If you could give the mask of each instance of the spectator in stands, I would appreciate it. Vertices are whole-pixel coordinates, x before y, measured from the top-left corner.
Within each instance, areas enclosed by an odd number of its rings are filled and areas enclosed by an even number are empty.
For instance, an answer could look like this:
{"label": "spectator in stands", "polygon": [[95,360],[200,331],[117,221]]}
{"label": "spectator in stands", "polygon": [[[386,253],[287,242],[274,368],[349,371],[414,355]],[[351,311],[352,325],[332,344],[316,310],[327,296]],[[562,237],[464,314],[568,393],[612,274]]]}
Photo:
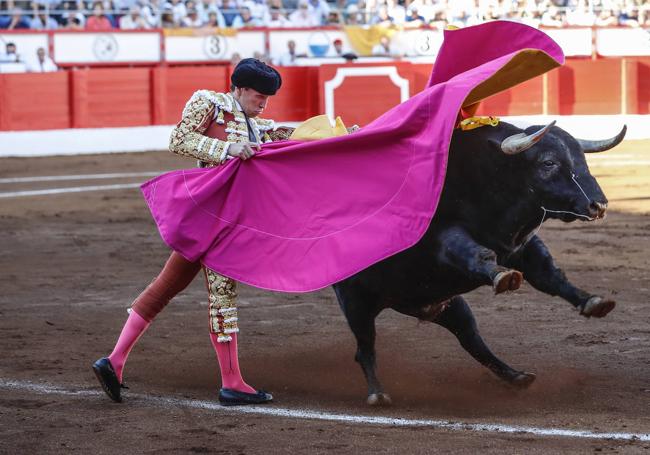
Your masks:
{"label": "spectator in stands", "polygon": [[47,7],[43,5],[35,5],[34,16],[31,21],[30,28],[34,30],[56,29],[58,28],[58,24],[54,18],[50,17],[47,10]]}
{"label": "spectator in stands", "polygon": [[241,21],[240,15],[234,0],[222,0],[222,12],[224,19],[226,27],[233,27],[233,23],[236,21]]}
{"label": "spectator in stands", "polygon": [[242,59],[241,55],[237,52],[234,52],[231,56],[230,62],[231,66],[236,67],[237,65]]}
{"label": "spectator in stands", "polygon": [[270,9],[270,18],[268,26],[274,28],[282,28],[290,26],[290,22],[283,13],[281,8],[273,5]]}
{"label": "spectator in stands", "polygon": [[297,64],[296,60],[299,58],[303,58],[308,56],[305,54],[298,54],[296,51],[296,42],[293,40],[289,40],[287,43],[287,52],[283,54],[278,58],[276,60],[275,64],[278,66],[293,66]]}
{"label": "spectator in stands", "polygon": [[598,16],[595,21],[595,25],[601,27],[605,27],[614,26],[618,25],[618,16],[613,9],[603,8],[600,12]]}
{"label": "spectator in stands", "polygon": [[140,8],[141,15],[147,25],[147,28],[154,28],[159,26],[158,14],[154,10],[154,8],[149,0],[138,0],[137,3]]}
{"label": "spectator in stands", "polygon": [[187,16],[182,19],[181,26],[191,28],[199,28],[203,26],[204,22],[200,18],[197,11],[194,7],[190,7],[187,11]]}
{"label": "spectator in stands", "polygon": [[406,19],[405,27],[412,28],[418,28],[422,26],[426,23],[425,18],[419,14],[417,5],[412,4],[409,6],[408,13]]}
{"label": "spectator in stands", "polygon": [[321,24],[319,20],[312,12],[309,8],[309,4],[308,0],[299,0],[298,9],[289,15],[289,19],[291,27],[315,27]]}
{"label": "spectator in stands", "polygon": [[86,30],[95,31],[107,31],[112,30],[113,27],[110,21],[104,14],[104,5],[100,2],[95,2],[93,6],[93,12],[92,16],[88,17],[86,24]]}
{"label": "spectator in stands", "polygon": [[36,60],[27,64],[27,72],[54,72],[59,69],[49,56],[47,56],[45,49],[42,47],[38,47],[36,54]]}
{"label": "spectator in stands", "polygon": [[78,6],[76,1],[69,0],[64,2],[60,5],[59,9],[64,12],[57,18],[61,27],[68,29],[83,29],[85,26],[85,16],[78,10]]}
{"label": "spectator in stands", "polygon": [[333,42],[333,48],[329,51],[327,57],[333,57],[344,58],[347,60],[352,60],[359,57],[349,50],[345,48],[341,39],[335,39]]}
{"label": "spectator in stands", "polygon": [[161,14],[161,27],[165,29],[178,27],[178,25],[174,19],[174,13],[173,8],[171,4],[167,4],[164,8]]}
{"label": "spectator in stands", "polygon": [[397,0],[386,0],[386,6],[388,11],[388,15],[393,19],[393,24],[404,24],[406,17],[406,9],[400,4],[399,4]]}
{"label": "spectator in stands", "polygon": [[376,16],[371,20],[371,24],[380,26],[385,27],[389,27],[393,26],[395,22],[393,17],[389,15],[388,8],[385,4],[379,8]]}
{"label": "spectator in stands", "polygon": [[330,7],[325,0],[308,0],[309,4],[309,9],[311,14],[316,20],[319,26],[325,24],[330,11]]}
{"label": "spectator in stands", "polygon": [[345,25],[359,25],[364,23],[361,17],[358,6],[354,4],[350,4],[346,9],[345,20]]}
{"label": "spectator in stands", "polygon": [[207,25],[209,21],[209,13],[215,13],[216,17],[216,21],[218,22],[218,16],[220,15],[220,11],[218,6],[215,0],[201,0],[196,5],[196,9],[198,13],[199,18]]}
{"label": "spectator in stands", "polygon": [[565,19],[558,8],[552,5],[542,16],[541,20],[540,25],[547,27],[561,27],[566,26]]}
{"label": "spectator in stands", "polygon": [[619,25],[630,27],[635,27],[635,28],[640,26],[639,19],[639,13],[637,8],[633,3],[629,2],[625,6],[619,16]]}
{"label": "spectator in stands", "polygon": [[330,10],[330,11],[326,20],[325,25],[332,26],[339,26],[343,25],[342,19],[338,10]]}
{"label": "spectator in stands", "polygon": [[8,42],[5,47],[5,51],[4,54],[0,54],[0,62],[7,63],[17,63],[21,62],[21,58],[17,52],[16,44],[12,42]]}
{"label": "spectator in stands", "polygon": [[208,14],[208,19],[204,26],[207,27],[220,28],[224,28],[225,26],[225,22],[220,12],[210,11]]}
{"label": "spectator in stands", "polygon": [[388,36],[384,35],[380,38],[380,42],[372,48],[372,55],[374,56],[391,57],[395,57],[399,56],[395,49],[393,47]]}
{"label": "spectator in stands", "polygon": [[594,14],[589,10],[584,0],[579,0],[572,10],[567,11],[566,15],[566,24],[574,26],[592,26],[594,23],[596,18]]}
{"label": "spectator in stands", "polygon": [[176,26],[179,26],[182,22],[182,21],[187,15],[187,8],[185,4],[180,0],[171,0],[171,4],[168,4],[171,8],[173,16],[173,21]]}
{"label": "spectator in stands", "polygon": [[261,25],[252,15],[250,11],[247,7],[243,7],[240,9],[240,13],[238,17],[236,17],[232,24],[232,28],[251,28],[261,26]]}
{"label": "spectator in stands", "polygon": [[19,8],[14,8],[12,11],[12,15],[6,28],[9,30],[28,29],[30,28],[30,22],[29,18],[23,15],[23,11]]}
{"label": "spectator in stands", "polygon": [[270,15],[269,8],[264,0],[244,0],[243,6],[248,8],[250,12],[252,17],[259,26],[265,26],[269,23],[270,19]]}
{"label": "spectator in stands", "polygon": [[150,27],[142,15],[140,7],[134,4],[130,9],[128,14],[123,16],[120,20],[120,29],[125,30],[150,29]]}

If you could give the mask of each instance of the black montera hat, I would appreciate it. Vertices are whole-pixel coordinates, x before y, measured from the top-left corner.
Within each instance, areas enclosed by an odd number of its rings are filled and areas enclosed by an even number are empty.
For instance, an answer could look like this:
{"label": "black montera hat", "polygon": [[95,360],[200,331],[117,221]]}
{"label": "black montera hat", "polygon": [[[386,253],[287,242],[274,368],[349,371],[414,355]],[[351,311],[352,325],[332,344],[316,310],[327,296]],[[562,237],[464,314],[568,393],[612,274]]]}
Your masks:
{"label": "black montera hat", "polygon": [[235,87],[246,88],[251,88],[265,95],[274,95],[281,86],[282,81],[280,75],[277,70],[255,58],[247,58],[241,60],[235,68],[231,76],[231,82]]}

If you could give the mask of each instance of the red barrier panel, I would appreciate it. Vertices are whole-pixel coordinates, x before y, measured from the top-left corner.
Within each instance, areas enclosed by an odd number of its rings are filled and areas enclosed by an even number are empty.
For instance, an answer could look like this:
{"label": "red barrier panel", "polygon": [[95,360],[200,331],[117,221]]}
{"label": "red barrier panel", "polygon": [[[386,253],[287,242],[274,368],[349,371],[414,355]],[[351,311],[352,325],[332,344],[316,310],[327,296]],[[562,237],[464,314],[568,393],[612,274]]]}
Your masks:
{"label": "red barrier panel", "polygon": [[153,124],[174,124],[179,122],[184,106],[194,92],[201,89],[214,90],[220,92],[229,91],[228,77],[229,71],[228,66],[183,66],[181,67],[161,67],[152,69],[153,117]]}
{"label": "red barrier panel", "polygon": [[510,89],[483,100],[477,111],[476,115],[492,115],[496,116],[519,115],[534,115],[543,113],[543,77],[538,77]]}
{"label": "red barrier panel", "polygon": [[280,67],[277,68],[281,75],[282,79],[282,86],[276,95],[270,98],[268,106],[262,115],[264,118],[275,119],[282,121],[301,121],[319,114],[318,105],[318,67]]}
{"label": "red barrier panel", "polygon": [[69,76],[67,72],[58,72],[56,73],[13,74],[0,74],[0,130],[32,130],[61,129],[71,127]]}
{"label": "red barrier panel", "polygon": [[142,68],[120,68],[118,69],[89,69],[72,71],[73,107],[73,127],[118,127],[152,125],[152,96],[150,76],[150,69]]}
{"label": "red barrier panel", "polygon": [[564,115],[621,114],[621,59],[608,59],[606,60],[568,60],[564,66],[549,73],[549,100],[555,100],[549,104],[549,113]]}
{"label": "red barrier panel", "polygon": [[650,114],[650,58],[640,58],[632,61],[627,60],[627,74],[628,78],[627,89],[628,98],[627,99],[628,113],[635,114],[641,114],[645,115]]}
{"label": "red barrier panel", "polygon": [[[416,93],[412,90],[414,74],[411,63],[388,63],[384,64],[366,64],[326,65],[319,67],[319,113],[326,113],[328,104],[332,106],[334,115],[341,116],[345,123],[349,125],[356,124],[363,126],[368,124],[388,110],[401,102],[401,90],[404,85],[409,96]],[[397,74],[381,74],[392,70],[396,68]],[[345,73],[352,70],[353,74]]]}

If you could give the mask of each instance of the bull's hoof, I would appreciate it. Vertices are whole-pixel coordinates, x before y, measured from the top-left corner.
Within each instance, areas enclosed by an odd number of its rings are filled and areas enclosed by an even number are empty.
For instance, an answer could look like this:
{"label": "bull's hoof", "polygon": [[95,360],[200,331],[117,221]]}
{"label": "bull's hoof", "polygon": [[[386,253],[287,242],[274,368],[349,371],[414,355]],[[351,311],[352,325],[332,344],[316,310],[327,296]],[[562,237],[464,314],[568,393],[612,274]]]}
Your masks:
{"label": "bull's hoof", "polygon": [[499,272],[495,277],[493,281],[493,287],[495,294],[499,294],[504,292],[517,290],[521,285],[523,281],[523,275],[519,271],[513,270],[506,270],[508,271]]}
{"label": "bull's hoof", "polygon": [[605,299],[598,296],[594,296],[589,299],[582,307],[579,314],[588,318],[590,317],[601,318],[607,315],[611,311],[613,310],[616,305],[614,301]]}
{"label": "bull's hoof", "polygon": [[377,393],[369,394],[367,398],[367,404],[371,406],[388,406],[392,404],[392,400],[388,394],[381,392]]}
{"label": "bull's hoof", "polygon": [[509,381],[511,385],[520,388],[526,388],[530,386],[536,379],[536,375],[532,373],[525,372],[521,372]]}

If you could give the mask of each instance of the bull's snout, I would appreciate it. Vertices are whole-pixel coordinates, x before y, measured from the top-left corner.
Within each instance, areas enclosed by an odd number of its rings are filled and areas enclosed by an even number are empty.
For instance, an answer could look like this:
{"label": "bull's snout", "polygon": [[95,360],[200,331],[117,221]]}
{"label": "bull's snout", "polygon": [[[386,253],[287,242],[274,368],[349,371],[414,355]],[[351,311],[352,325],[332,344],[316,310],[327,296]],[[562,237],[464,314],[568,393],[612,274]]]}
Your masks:
{"label": "bull's snout", "polygon": [[607,201],[591,201],[589,208],[590,216],[593,218],[600,219],[604,218],[607,208]]}

